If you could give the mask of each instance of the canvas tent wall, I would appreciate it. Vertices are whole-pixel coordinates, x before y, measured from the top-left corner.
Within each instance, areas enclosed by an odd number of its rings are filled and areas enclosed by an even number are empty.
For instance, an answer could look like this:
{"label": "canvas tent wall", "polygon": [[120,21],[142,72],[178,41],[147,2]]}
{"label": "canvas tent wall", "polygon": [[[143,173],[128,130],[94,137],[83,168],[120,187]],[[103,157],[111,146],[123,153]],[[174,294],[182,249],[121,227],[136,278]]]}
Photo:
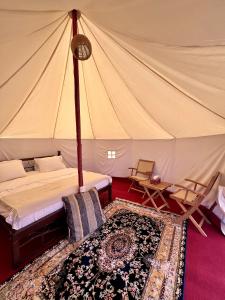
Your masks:
{"label": "canvas tent wall", "polygon": [[[80,64],[81,112],[85,167],[118,176],[127,176],[127,167],[135,164],[138,157],[155,159],[158,166],[158,170],[165,179],[176,181],[188,175],[207,177],[217,168],[224,172],[225,132],[225,21],[224,17],[225,3],[219,0],[177,1],[149,1],[145,0],[123,1],[95,1],[91,0],[73,1],[29,1],[0,1],[0,59],[1,63],[0,82],[0,134],[1,156],[10,158],[19,154],[17,144],[23,153],[36,150],[36,155],[51,148],[62,148],[69,163],[74,163],[74,148],[68,139],[73,139],[75,135],[72,59],[70,48],[71,32],[71,20],[68,13],[71,9],[81,9],[82,15],[79,24],[79,32],[86,34],[92,43],[93,53],[91,59]],[[112,148],[118,151],[118,158],[114,161],[106,159],[106,150]],[[30,150],[24,149],[28,145]]]}

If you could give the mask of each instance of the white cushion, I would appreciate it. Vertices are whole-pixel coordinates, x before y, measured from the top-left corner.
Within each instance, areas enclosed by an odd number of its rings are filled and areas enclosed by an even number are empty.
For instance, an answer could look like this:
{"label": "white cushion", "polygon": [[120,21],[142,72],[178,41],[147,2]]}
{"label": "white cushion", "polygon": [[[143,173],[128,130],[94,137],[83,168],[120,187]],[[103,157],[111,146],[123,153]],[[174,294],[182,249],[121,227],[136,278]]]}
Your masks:
{"label": "white cushion", "polygon": [[48,172],[57,170],[66,168],[65,164],[63,163],[62,156],[51,156],[53,157],[37,158],[34,159],[35,163],[35,169],[40,171],[41,172]]}
{"label": "white cushion", "polygon": [[26,176],[26,172],[25,171],[21,160],[11,160],[9,161],[4,161],[0,162],[0,182],[2,182]]}
{"label": "white cushion", "polygon": [[139,181],[143,181],[148,179],[150,177],[146,176],[145,177],[143,176],[133,176],[135,175],[127,177],[132,180]]}

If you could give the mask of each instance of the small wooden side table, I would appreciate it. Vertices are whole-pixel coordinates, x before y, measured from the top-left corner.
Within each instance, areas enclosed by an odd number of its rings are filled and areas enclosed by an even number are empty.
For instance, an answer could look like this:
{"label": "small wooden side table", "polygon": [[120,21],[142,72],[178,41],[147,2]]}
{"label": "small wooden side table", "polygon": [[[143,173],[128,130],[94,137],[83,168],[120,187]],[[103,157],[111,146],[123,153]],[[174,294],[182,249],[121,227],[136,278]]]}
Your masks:
{"label": "small wooden side table", "polygon": [[[158,184],[153,184],[148,180],[143,180],[145,181],[140,181],[139,183],[144,189],[148,196],[148,198],[144,201],[141,203],[144,205],[150,201],[152,201],[151,202],[156,210],[159,211],[165,206],[170,207],[163,195],[163,193],[168,187],[172,186],[172,184],[167,182],[161,182]],[[154,199],[154,198],[158,196],[162,199],[162,201],[165,203],[158,207]],[[154,191],[151,195],[149,190],[154,190]]]}

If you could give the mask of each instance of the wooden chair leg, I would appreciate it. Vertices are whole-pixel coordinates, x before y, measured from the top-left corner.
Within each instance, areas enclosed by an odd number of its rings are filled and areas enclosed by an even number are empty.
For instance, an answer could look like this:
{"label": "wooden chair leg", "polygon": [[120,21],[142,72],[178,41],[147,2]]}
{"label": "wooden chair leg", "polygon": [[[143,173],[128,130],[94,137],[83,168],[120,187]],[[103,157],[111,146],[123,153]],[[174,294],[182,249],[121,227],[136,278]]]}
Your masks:
{"label": "wooden chair leg", "polygon": [[163,192],[158,191],[158,194],[159,196],[167,207],[170,208],[170,205],[169,204],[165,199],[163,195]]}
{"label": "wooden chair leg", "polygon": [[198,208],[197,210],[198,212],[208,224],[212,224],[211,223],[208,218],[204,215],[202,211]]}
{"label": "wooden chair leg", "polygon": [[[207,237],[207,235],[200,225],[197,222],[192,216],[191,214],[193,213],[193,208],[192,208],[188,210],[186,208],[181,202],[177,201],[176,201],[180,207],[181,207],[184,212],[184,214],[178,218],[177,222],[180,223],[182,223],[185,219],[189,218],[193,224],[204,237]],[[202,211],[201,213],[203,214]]]}
{"label": "wooden chair leg", "polygon": [[128,189],[128,191],[129,193],[134,183],[133,179]]}
{"label": "wooden chair leg", "polygon": [[189,216],[189,218],[193,224],[194,226],[195,224],[195,226],[203,236],[207,237],[207,234],[205,232],[192,216]]}
{"label": "wooden chair leg", "polygon": [[146,192],[144,192],[142,196],[142,198],[144,198],[146,194]]}
{"label": "wooden chair leg", "polygon": [[180,206],[184,213],[184,214],[178,217],[179,224],[180,223],[182,223],[186,218],[187,220],[186,214],[185,214],[187,211],[186,207],[181,203],[180,202],[176,200],[177,204]]}
{"label": "wooden chair leg", "polygon": [[128,192],[130,192],[130,190],[135,190],[135,191],[143,193],[143,196],[142,197],[143,199],[146,193],[140,186],[139,188],[139,184],[138,181],[132,180],[132,182],[130,186],[129,187]]}
{"label": "wooden chair leg", "polygon": [[146,195],[147,193],[148,198],[143,202],[142,201],[142,205],[145,205],[150,201],[153,206],[156,210],[158,210],[157,207],[156,203],[154,201],[153,196],[155,193],[155,192],[151,195],[148,189],[146,188],[144,188]]}
{"label": "wooden chair leg", "polygon": [[195,206],[194,208],[194,206],[189,209],[186,209],[186,208],[181,202],[177,201],[177,202],[181,208],[182,208],[185,213],[183,216],[184,219],[186,219],[190,216],[197,210]]}

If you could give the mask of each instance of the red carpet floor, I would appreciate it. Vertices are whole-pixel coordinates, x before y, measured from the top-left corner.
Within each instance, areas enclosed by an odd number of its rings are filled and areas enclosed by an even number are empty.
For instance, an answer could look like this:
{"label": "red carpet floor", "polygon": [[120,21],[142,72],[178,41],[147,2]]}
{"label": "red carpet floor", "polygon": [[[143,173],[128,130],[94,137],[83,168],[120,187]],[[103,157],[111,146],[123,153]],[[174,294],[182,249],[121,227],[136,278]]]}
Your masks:
{"label": "red carpet floor", "polygon": [[[213,225],[204,224],[204,229],[208,236],[207,238],[203,237],[190,222],[188,228],[186,255],[186,267],[185,278],[184,299],[187,300],[225,300],[225,238],[221,233],[219,227],[219,223],[216,217],[210,214],[210,218],[213,222]],[[11,259],[9,245],[4,233],[0,227],[0,283],[3,282],[15,273],[16,271],[11,268]],[[137,202],[143,201],[140,193],[133,191],[129,193],[127,192],[129,184],[128,180],[125,179],[113,178],[113,198],[118,197]],[[176,204],[172,200],[168,200],[172,211],[179,213],[179,209]],[[104,206],[107,203],[103,203]]]}

